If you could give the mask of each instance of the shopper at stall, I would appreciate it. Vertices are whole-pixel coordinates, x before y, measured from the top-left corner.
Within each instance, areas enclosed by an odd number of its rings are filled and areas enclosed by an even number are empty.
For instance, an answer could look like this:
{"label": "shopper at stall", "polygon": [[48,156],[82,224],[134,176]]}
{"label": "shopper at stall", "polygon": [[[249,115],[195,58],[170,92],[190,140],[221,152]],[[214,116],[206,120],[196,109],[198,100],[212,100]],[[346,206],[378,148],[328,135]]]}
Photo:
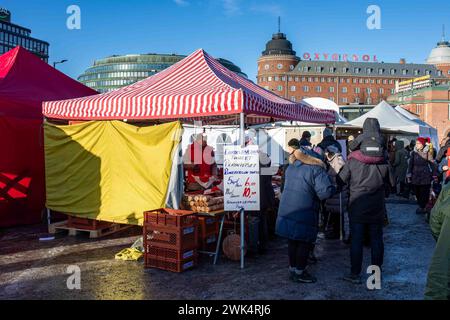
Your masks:
{"label": "shopper at stall", "polygon": [[[268,210],[275,207],[275,195],[272,184],[272,179],[271,160],[268,154],[261,150],[259,151],[260,169],[260,181],[259,185],[260,199],[260,211],[248,211],[249,215],[249,242],[248,251],[252,254],[264,254],[267,250],[267,244],[269,235],[268,230]],[[246,146],[253,144],[252,140],[247,136],[245,141]]]}
{"label": "shopper at stall", "polygon": [[326,153],[327,147],[332,146],[336,147],[339,153],[342,153],[342,148],[339,142],[334,138],[333,134],[333,130],[330,128],[325,128],[323,132],[323,138],[321,142],[317,145],[322,151],[322,153]]}
{"label": "shopper at stall", "polygon": [[[361,150],[355,150],[349,156],[346,164],[338,175],[337,179],[339,183],[348,185],[349,189],[349,203],[348,207],[350,224],[351,240],[350,257],[351,255],[351,273],[345,276],[344,280],[357,284],[361,283],[361,276],[363,256],[364,235],[367,228],[369,231],[372,256],[372,264],[381,267],[383,263],[384,252],[383,235],[383,226],[385,219],[386,212],[385,201],[385,185],[390,184],[393,180],[386,157],[382,149],[381,140],[373,141],[381,136],[379,123],[375,118],[365,122],[363,135],[364,139],[360,140]],[[369,148],[369,154],[365,154],[364,147]]]}
{"label": "shopper at stall", "polygon": [[404,195],[405,191],[405,187],[406,175],[408,167],[408,160],[409,156],[407,152],[404,147],[404,141],[398,140],[395,145],[395,153],[393,165],[395,184],[394,189],[397,195]]}
{"label": "shopper at stall", "polygon": [[212,147],[207,145],[207,138],[202,134],[196,134],[193,141],[187,148],[184,159],[184,167],[186,174],[186,189],[192,191],[202,190],[208,187],[214,179],[213,175],[216,167],[214,156],[214,151]]}
{"label": "shopper at stall", "polygon": [[408,168],[407,177],[413,187],[417,200],[418,208],[415,213],[422,214],[426,213],[426,206],[428,202],[430,193],[431,183],[433,179],[437,178],[437,169],[433,160],[433,156],[426,144],[426,139],[423,137],[419,137],[416,141],[416,145],[410,159]]}
{"label": "shopper at stall", "polygon": [[425,300],[450,300],[450,216],[450,184],[445,185],[440,194],[435,206],[431,212],[430,221],[430,225],[432,233],[437,242],[429,268],[425,294]]}
{"label": "shopper at stall", "polygon": [[311,139],[311,133],[308,131],[303,131],[300,141],[299,140],[300,146],[312,148]]}
{"label": "shopper at stall", "polygon": [[307,272],[308,258],[317,238],[318,228],[318,217],[320,201],[328,198],[334,194],[335,188],[332,184],[324,168],[320,166],[307,164],[297,159],[294,150],[290,158],[290,164],[286,171],[284,191],[281,198],[276,227],[276,233],[280,236],[288,239],[289,266],[290,279],[295,282],[308,283],[316,282],[316,278]]}

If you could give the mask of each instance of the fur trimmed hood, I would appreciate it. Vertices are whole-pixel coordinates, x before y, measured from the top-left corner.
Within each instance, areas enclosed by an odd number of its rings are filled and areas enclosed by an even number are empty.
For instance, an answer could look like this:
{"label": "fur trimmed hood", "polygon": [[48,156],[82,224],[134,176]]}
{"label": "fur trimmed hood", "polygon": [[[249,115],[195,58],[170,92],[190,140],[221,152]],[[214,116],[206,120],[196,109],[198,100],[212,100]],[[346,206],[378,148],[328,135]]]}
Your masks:
{"label": "fur trimmed hood", "polygon": [[292,164],[297,160],[298,160],[304,164],[311,165],[319,166],[325,169],[326,169],[326,164],[322,161],[319,159],[304,153],[299,150],[295,150],[294,153],[289,156],[289,163]]}

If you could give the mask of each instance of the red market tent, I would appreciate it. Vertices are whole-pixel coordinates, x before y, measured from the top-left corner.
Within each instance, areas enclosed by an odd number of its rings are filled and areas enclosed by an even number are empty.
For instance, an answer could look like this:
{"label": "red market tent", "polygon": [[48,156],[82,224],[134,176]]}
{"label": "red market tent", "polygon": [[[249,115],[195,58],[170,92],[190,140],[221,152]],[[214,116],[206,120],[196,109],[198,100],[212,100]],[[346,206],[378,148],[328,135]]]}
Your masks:
{"label": "red market tent", "polygon": [[221,124],[239,121],[238,114],[246,114],[246,123],[257,123],[281,120],[293,120],[317,123],[334,123],[337,118],[333,111],[316,109],[304,104],[292,102],[282,98],[227,69],[203,50],[199,49],[183,60],[163,71],[149,78],[115,91],[95,96],[61,101],[43,102],[43,113],[47,118],[73,120],[110,120],[117,119],[140,120],[160,120],[171,121],[179,119],[186,121],[198,119],[204,120],[211,124]]}
{"label": "red market tent", "polygon": [[38,223],[41,219],[41,213],[45,206],[44,169],[44,163],[42,133],[42,100],[66,99],[96,94],[97,92],[68,77],[50,66],[22,47],[16,48],[0,56],[0,148],[1,152],[0,161],[0,227],[7,227],[16,225]]}

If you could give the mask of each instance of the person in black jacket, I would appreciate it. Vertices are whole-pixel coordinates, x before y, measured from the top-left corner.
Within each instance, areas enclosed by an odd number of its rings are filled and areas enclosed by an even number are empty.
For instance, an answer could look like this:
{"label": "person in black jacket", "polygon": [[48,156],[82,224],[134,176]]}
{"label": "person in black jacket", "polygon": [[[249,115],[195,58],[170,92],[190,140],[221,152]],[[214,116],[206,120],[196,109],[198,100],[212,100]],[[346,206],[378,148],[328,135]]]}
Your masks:
{"label": "person in black jacket", "polygon": [[333,132],[331,128],[325,128],[323,132],[323,139],[317,146],[321,148],[322,149],[322,153],[325,153],[328,147],[330,146],[334,146],[338,149],[339,153],[342,153],[342,147],[338,141],[333,137]]}
{"label": "person in black jacket", "polygon": [[[393,183],[393,178],[385,154],[380,153],[380,156],[363,154],[363,150],[355,150],[348,156],[348,161],[339,174],[337,179],[340,184],[347,184],[349,188],[349,203],[348,207],[351,235],[351,247],[350,251],[351,259],[351,273],[343,278],[353,283],[361,283],[361,277],[363,254],[364,233],[366,228],[369,230],[372,254],[372,264],[381,267],[383,263],[384,254],[383,231],[383,226],[386,213],[385,200],[385,185]],[[378,121],[371,120],[363,127],[370,132],[360,141],[360,145],[369,144],[369,153],[376,153],[375,146],[370,147],[370,144],[374,141],[381,141],[381,135]],[[367,143],[364,139],[371,139],[372,142]]]}

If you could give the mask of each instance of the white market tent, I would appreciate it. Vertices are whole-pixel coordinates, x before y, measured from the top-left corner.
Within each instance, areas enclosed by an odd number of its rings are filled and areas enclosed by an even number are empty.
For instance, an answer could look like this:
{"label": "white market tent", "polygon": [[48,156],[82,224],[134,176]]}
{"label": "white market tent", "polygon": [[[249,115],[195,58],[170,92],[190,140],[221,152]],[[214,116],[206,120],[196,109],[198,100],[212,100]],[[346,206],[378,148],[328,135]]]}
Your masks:
{"label": "white market tent", "polygon": [[404,133],[409,133],[430,138],[432,142],[435,146],[438,146],[437,130],[430,130],[430,126],[422,121],[415,121],[409,118],[384,101],[382,101],[370,111],[355,119],[346,123],[346,124],[354,127],[362,128],[364,121],[368,118],[375,118],[379,121],[381,129],[392,131],[400,131]]}
{"label": "white market tent", "polygon": [[410,120],[420,125],[420,129],[419,136],[422,136],[431,137],[432,142],[435,147],[437,148],[439,147],[438,138],[438,133],[436,128],[434,128],[425,122],[423,121],[414,114],[403,108],[399,106],[398,106],[394,109]]}

